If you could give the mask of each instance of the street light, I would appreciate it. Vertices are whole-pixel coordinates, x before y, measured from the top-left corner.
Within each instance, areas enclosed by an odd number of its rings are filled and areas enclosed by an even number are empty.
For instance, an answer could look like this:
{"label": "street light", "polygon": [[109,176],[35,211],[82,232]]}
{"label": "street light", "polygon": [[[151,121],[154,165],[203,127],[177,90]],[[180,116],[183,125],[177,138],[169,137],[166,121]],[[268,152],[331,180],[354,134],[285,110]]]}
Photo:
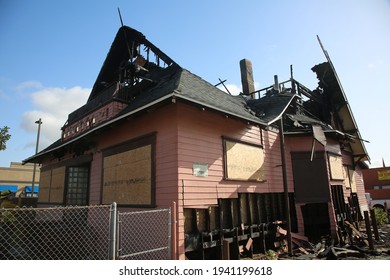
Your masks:
{"label": "street light", "polygon": [[[34,122],[37,124],[38,124],[38,128],[36,144],[35,154],[39,153],[38,152],[39,143],[40,133],[40,129],[42,122],[40,117],[39,120]],[[35,179],[36,167],[36,163],[34,163],[33,172],[32,184],[31,193],[31,197],[34,197],[34,189]]]}

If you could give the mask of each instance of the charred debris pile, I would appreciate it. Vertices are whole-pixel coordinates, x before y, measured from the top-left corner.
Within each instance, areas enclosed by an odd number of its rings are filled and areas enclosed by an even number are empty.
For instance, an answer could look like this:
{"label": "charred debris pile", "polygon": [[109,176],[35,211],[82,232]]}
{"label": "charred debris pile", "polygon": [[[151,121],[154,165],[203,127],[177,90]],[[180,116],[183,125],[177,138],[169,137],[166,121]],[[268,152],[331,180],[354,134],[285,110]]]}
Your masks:
{"label": "charred debris pile", "polygon": [[321,260],[364,259],[390,259],[390,224],[378,226],[376,222],[375,217],[371,215],[371,222],[369,216],[365,214],[365,220],[359,223],[351,223],[346,220],[343,222],[344,228],[339,230],[338,241],[329,236],[323,236],[316,242],[310,242],[308,238],[304,236],[292,233],[291,235],[292,243],[292,254],[290,254],[287,245],[287,232],[282,225],[276,225],[274,250],[269,250],[263,254],[256,255],[253,259],[265,259],[310,260],[317,259]]}

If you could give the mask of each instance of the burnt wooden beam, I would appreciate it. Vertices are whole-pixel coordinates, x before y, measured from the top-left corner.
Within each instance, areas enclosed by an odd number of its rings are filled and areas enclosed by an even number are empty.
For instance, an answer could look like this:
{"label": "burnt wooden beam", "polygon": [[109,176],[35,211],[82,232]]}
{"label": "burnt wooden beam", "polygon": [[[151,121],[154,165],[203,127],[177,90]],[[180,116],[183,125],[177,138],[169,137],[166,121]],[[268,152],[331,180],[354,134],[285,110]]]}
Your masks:
{"label": "burnt wooden beam", "polygon": [[369,244],[369,249],[372,250],[374,249],[374,246],[373,241],[371,228],[369,215],[368,211],[364,211],[364,217],[366,228],[367,235]]}
{"label": "burnt wooden beam", "polygon": [[345,130],[344,132],[348,134],[353,134],[358,132],[358,130],[356,127],[355,129]]}
{"label": "burnt wooden beam", "polygon": [[296,85],[297,83],[298,93],[299,95],[303,95],[314,101],[318,102],[320,104],[324,104],[323,100],[317,96],[313,94],[312,93],[312,92],[301,84],[299,82],[295,81]]}
{"label": "burnt wooden beam", "polygon": [[222,260],[229,260],[230,258],[230,242],[227,240],[223,240],[222,243]]}
{"label": "burnt wooden beam", "polygon": [[370,212],[371,219],[374,233],[375,239],[377,241],[379,241],[379,234],[378,230],[377,221],[374,209],[371,209]]}

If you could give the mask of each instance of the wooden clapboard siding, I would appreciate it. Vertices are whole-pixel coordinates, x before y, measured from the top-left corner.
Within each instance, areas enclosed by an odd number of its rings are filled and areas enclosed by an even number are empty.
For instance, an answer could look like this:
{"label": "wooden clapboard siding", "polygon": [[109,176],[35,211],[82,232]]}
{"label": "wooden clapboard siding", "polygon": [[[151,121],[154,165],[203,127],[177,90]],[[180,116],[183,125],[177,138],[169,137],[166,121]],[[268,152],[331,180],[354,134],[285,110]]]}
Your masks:
{"label": "wooden clapboard siding", "polygon": [[90,199],[94,201],[100,198],[101,182],[102,156],[100,151],[136,138],[152,133],[156,133],[155,161],[156,174],[155,172],[156,198],[156,207],[170,207],[173,201],[177,200],[177,195],[178,191],[177,186],[177,132],[176,125],[177,113],[175,104],[171,104],[134,119],[131,119],[116,126],[107,133],[102,134],[96,139],[98,143],[97,149],[100,153],[95,153],[94,159],[91,165],[92,170],[94,174],[94,180],[91,185]]}
{"label": "wooden clapboard siding", "polygon": [[[232,181],[224,180],[224,164],[223,137],[227,137],[254,144],[261,144],[260,132],[259,128],[234,119],[227,118],[222,115],[216,114],[207,110],[203,111],[180,103],[179,112],[178,135],[178,168],[179,184],[184,185],[184,205],[198,206],[218,204],[218,198],[237,197],[237,193],[241,188],[254,190],[253,185],[257,186],[265,184],[258,182]],[[197,177],[193,175],[193,163],[203,163],[208,165],[208,177]],[[263,187],[262,191],[267,190]]]}
{"label": "wooden clapboard siding", "polygon": [[363,173],[362,168],[358,165],[356,165],[355,172],[355,178],[357,189],[358,198],[361,211],[365,211],[369,209],[367,200],[365,194],[365,189],[363,177]]}
{"label": "wooden clapboard siding", "polygon": [[[224,160],[223,137],[226,137],[258,145],[262,144],[260,134],[260,128],[235,119],[227,118],[223,115],[182,104],[178,104],[178,141],[177,145],[178,153],[178,182],[179,195],[178,208],[178,244],[179,252],[184,253],[184,223],[183,208],[201,208],[205,206],[218,205],[218,198],[238,198],[238,192],[268,192],[267,183],[257,182],[233,181],[224,180]],[[193,171],[193,163],[203,163],[208,165],[208,177],[195,177]],[[185,257],[181,254],[181,258]]]}
{"label": "wooden clapboard siding", "polygon": [[343,165],[347,165],[352,167],[353,165],[353,160],[352,153],[347,151],[342,151],[342,153]]}
{"label": "wooden clapboard siding", "polygon": [[[349,166],[353,168],[354,167],[354,172],[353,170],[356,187],[356,192],[358,196],[359,204],[362,211],[368,209],[368,205],[367,200],[365,195],[365,191],[362,168],[361,168],[359,164],[355,165],[354,165],[354,161],[352,152],[347,151],[343,151],[342,153],[343,159],[343,164]],[[349,197],[351,193],[349,189],[344,192],[346,197]]]}
{"label": "wooden clapboard siding", "polygon": [[[269,192],[282,192],[284,191],[282,167],[280,147],[280,142],[279,137],[277,132],[267,132],[263,134],[264,136],[264,144],[265,156],[266,160],[265,162],[267,185],[268,183]],[[290,183],[289,190],[292,189],[292,185]]]}

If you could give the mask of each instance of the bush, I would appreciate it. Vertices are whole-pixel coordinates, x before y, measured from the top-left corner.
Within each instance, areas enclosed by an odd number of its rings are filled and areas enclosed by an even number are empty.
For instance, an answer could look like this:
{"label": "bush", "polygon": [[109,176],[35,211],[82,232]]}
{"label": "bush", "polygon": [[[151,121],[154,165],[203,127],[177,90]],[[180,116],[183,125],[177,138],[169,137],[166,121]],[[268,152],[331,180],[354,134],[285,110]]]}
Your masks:
{"label": "bush", "polygon": [[374,207],[374,211],[377,223],[378,227],[379,226],[389,223],[388,216],[388,215],[383,209],[376,207]]}

